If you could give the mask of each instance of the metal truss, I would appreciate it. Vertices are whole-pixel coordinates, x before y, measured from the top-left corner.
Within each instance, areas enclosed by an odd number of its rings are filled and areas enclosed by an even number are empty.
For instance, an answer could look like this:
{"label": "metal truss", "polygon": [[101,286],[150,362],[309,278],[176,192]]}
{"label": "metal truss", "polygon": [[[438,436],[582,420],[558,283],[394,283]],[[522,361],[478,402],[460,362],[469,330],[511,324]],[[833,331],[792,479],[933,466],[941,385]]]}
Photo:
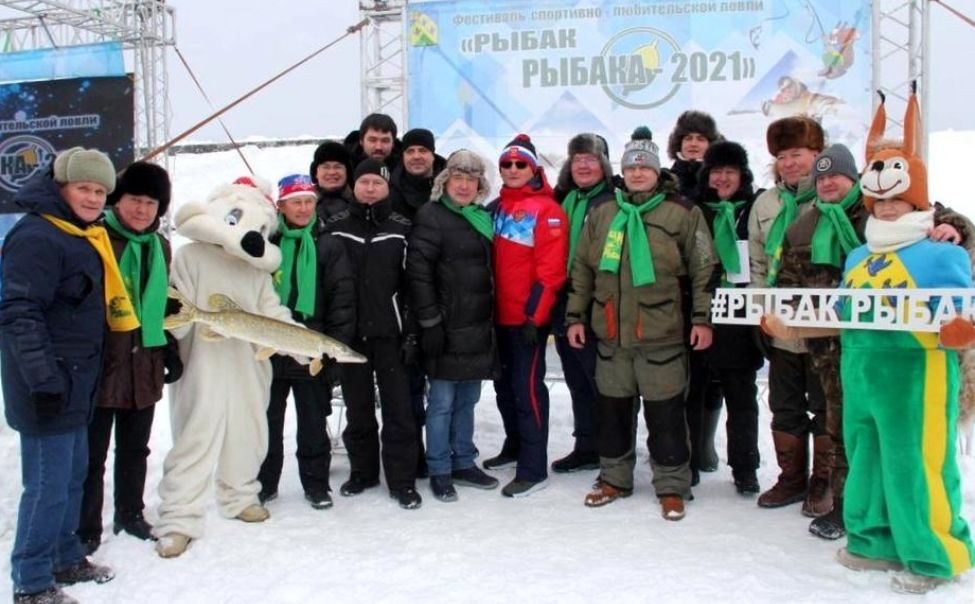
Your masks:
{"label": "metal truss", "polygon": [[[887,96],[887,136],[896,137],[903,131],[902,117],[911,91],[911,82],[916,80],[918,84],[918,94],[922,116],[927,110],[930,93],[929,70],[930,9],[928,0],[875,0],[872,4],[872,88],[883,90]],[[927,120],[922,119],[922,153],[926,156],[928,131]],[[874,98],[875,109],[880,99]]]}
{"label": "metal truss", "polygon": [[395,120],[401,131],[406,131],[408,124],[406,40],[405,18],[406,0],[364,0],[359,3],[360,16],[371,21],[360,33],[361,71],[361,104],[363,116],[376,112],[388,114]]}
{"label": "metal truss", "polygon": [[128,64],[135,76],[135,148],[138,155],[163,143],[169,139],[171,113],[168,89],[168,72],[166,62],[166,46],[175,46],[174,8],[166,6],[165,0],[70,0],[50,1],[28,0],[0,0],[0,6],[21,11],[30,16],[0,20],[0,35],[10,51],[37,50],[117,41],[122,43]]}

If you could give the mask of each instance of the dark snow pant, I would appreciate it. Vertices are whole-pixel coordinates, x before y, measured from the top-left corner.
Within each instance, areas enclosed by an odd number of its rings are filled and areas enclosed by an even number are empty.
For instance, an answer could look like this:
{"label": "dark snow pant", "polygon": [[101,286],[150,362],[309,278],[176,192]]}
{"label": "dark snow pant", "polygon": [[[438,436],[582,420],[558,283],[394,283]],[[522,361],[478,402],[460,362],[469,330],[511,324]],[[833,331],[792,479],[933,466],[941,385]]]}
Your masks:
{"label": "dark snow pant", "polygon": [[399,355],[399,338],[370,338],[357,340],[351,347],[368,358],[367,363],[343,364],[342,389],[346,408],[347,424],[342,437],[349,456],[351,472],[366,481],[378,481],[380,465],[380,433],[375,414],[374,379],[378,385],[383,426],[381,434],[382,447],[381,456],[387,487],[392,491],[414,486],[418,452],[416,425],[409,394],[409,377]]}
{"label": "dark snow pant", "polygon": [[769,383],[769,405],[773,414],[771,430],[790,434],[803,438],[810,432],[815,436],[826,435],[826,401],[820,381],[813,368],[811,356],[807,353],[798,354],[780,349],[773,346],[770,350]]}
{"label": "dark snow pant", "polygon": [[269,494],[277,491],[282,471],[284,455],[283,436],[288,394],[293,391],[297,424],[297,447],[296,456],[300,481],[305,493],[314,493],[329,490],[329,473],[331,458],[331,443],[327,430],[327,419],[331,411],[331,388],[325,379],[296,379],[274,378],[271,383],[269,404],[267,412],[268,430],[268,447],[267,454],[258,474],[262,492]]}
{"label": "dark snow pant", "polygon": [[501,365],[501,378],[494,381],[497,405],[501,415],[506,435],[502,452],[518,458],[516,480],[538,482],[547,478],[547,453],[549,410],[549,394],[544,382],[546,369],[545,351],[549,330],[547,326],[538,328],[538,343],[533,346],[527,343],[522,336],[520,327],[497,326],[498,349]]}
{"label": "dark snow pant", "polygon": [[745,369],[719,369],[711,367],[711,382],[717,388],[719,404],[722,396],[727,407],[727,451],[729,465],[735,470],[758,470],[760,459],[758,445],[758,390],[756,384],[756,371]]}
{"label": "dark snow pant", "polygon": [[574,427],[573,434],[575,439],[574,450],[581,453],[597,453],[598,420],[596,399],[597,393],[595,378],[596,354],[596,338],[594,333],[587,331],[585,346],[580,349],[571,347],[567,337],[563,335],[555,335],[556,350],[560,358],[564,378],[571,397]]}
{"label": "dark snow pant", "polygon": [[130,520],[142,514],[144,507],[143,497],[147,470],[147,461],[150,451],[148,444],[150,438],[155,405],[142,409],[119,409],[96,407],[88,431],[88,469],[82,496],[78,535],[82,540],[100,540],[103,528],[102,517],[104,498],[104,476],[107,457],[111,439],[113,423],[115,428],[114,492],[114,518],[118,521]]}
{"label": "dark snow pant", "polygon": [[826,399],[826,428],[832,442],[831,461],[831,471],[830,478],[834,496],[841,497],[843,493],[849,471],[843,432],[843,393],[840,378],[840,350],[837,342],[829,352],[819,353],[811,353],[813,364],[819,377]]}
{"label": "dark snow pant", "polygon": [[418,455],[417,466],[418,470],[426,467],[425,450],[423,437],[426,418],[425,403],[427,380],[426,374],[420,362],[406,367],[409,377],[410,401],[416,426],[418,449]]}
{"label": "dark snow pant", "polygon": [[720,385],[715,382],[711,370],[706,352],[692,350],[689,354],[689,381],[687,398],[685,404],[689,436],[691,444],[691,468],[700,468],[699,461],[700,447],[707,415],[719,412],[722,404],[722,394]]}

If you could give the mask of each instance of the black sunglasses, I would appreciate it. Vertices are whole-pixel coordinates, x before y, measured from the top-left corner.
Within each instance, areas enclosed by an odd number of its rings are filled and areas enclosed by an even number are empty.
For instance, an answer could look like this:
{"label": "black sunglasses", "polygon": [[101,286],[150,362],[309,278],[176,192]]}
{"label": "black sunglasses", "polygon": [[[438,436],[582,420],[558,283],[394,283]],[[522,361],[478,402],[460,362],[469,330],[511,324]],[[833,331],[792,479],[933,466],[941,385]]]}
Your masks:
{"label": "black sunglasses", "polygon": [[520,170],[528,167],[528,163],[524,161],[503,161],[499,164],[501,169],[509,169],[513,166]]}

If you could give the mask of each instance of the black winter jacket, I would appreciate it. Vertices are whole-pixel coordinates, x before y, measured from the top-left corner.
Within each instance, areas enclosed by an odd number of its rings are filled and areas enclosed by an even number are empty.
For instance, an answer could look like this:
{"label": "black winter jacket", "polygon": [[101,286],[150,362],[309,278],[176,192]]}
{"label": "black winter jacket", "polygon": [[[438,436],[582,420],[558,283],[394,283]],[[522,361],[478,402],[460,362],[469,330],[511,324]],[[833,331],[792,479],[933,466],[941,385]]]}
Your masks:
{"label": "black winter jacket", "polygon": [[389,198],[369,206],[353,200],[345,210],[326,221],[325,230],[343,241],[351,264],[355,280],[356,304],[356,338],[399,337],[405,333],[415,333],[415,328],[411,325],[406,302],[407,290],[404,270],[410,221],[392,210]]}
{"label": "black winter jacket", "polygon": [[[106,325],[103,270],[99,255],[86,239],[66,234],[40,215],[49,214],[83,228],[87,227],[70,210],[51,174],[37,176],[25,184],[17,194],[14,201],[28,213],[11,229],[5,240],[2,258],[2,289],[0,293],[0,370],[7,423],[24,434],[45,435],[73,431],[88,424],[92,414],[101,368]],[[57,393],[63,396],[63,409],[55,418],[40,421],[30,396],[36,393]]]}
{"label": "black winter jacket", "polygon": [[698,192],[698,176],[700,169],[703,165],[701,161],[692,161],[681,159],[676,159],[669,170],[679,179],[679,191],[680,195],[688,199],[693,199]]}
{"label": "black winter jacket", "polygon": [[316,208],[317,216],[324,222],[347,208],[348,204],[352,199],[352,192],[350,187],[347,185],[336,191],[327,191],[317,186],[318,195],[318,199]]}
{"label": "black winter jacket", "polygon": [[390,197],[393,211],[399,213],[412,221],[419,208],[427,203],[430,199],[434,179],[445,167],[446,161],[442,156],[434,155],[433,175],[429,177],[420,177],[410,174],[400,162],[392,172],[390,183]]}
{"label": "black winter jacket", "polygon": [[[355,336],[356,318],[355,279],[345,247],[337,238],[324,232],[324,223],[320,221],[316,226],[318,271],[314,314],[308,318],[294,310],[298,293],[295,273],[291,275],[292,283],[291,298],[286,305],[292,309],[292,318],[314,330],[347,344],[351,343]],[[324,371],[314,378],[310,375],[307,366],[299,364],[291,356],[275,355],[271,357],[274,378],[299,379],[326,379]],[[275,235],[269,240],[275,244],[280,243],[281,235]],[[300,252],[300,243],[296,253]]]}
{"label": "black winter jacket", "polygon": [[491,243],[471,226],[467,220],[436,201],[421,207],[417,213],[410,236],[406,270],[412,296],[412,307],[420,327],[430,327],[442,322],[445,333],[444,353],[440,357],[424,359],[425,370],[430,378],[458,381],[492,378],[495,365],[495,345],[493,337],[493,281]]}

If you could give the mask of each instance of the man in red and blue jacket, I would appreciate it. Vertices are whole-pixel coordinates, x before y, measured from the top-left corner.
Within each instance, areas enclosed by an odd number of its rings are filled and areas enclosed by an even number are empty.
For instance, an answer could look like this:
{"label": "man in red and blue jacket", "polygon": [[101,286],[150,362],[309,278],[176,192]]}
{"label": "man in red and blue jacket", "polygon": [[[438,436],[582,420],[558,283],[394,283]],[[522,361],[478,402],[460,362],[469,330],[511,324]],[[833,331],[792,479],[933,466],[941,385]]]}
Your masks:
{"label": "man in red and blue jacket", "polygon": [[505,440],[500,454],[484,462],[485,469],[497,469],[517,463],[516,478],[502,489],[502,495],[510,497],[526,496],[544,487],[547,476],[547,456],[549,397],[545,383],[545,351],[552,309],[560,289],[565,282],[568,250],[568,223],[566,215],[556,201],[537,158],[535,147],[527,135],[520,134],[500,153],[499,168],[503,184],[499,198],[490,204],[494,217],[494,256],[496,317],[501,376],[495,382],[496,399],[505,430]]}

